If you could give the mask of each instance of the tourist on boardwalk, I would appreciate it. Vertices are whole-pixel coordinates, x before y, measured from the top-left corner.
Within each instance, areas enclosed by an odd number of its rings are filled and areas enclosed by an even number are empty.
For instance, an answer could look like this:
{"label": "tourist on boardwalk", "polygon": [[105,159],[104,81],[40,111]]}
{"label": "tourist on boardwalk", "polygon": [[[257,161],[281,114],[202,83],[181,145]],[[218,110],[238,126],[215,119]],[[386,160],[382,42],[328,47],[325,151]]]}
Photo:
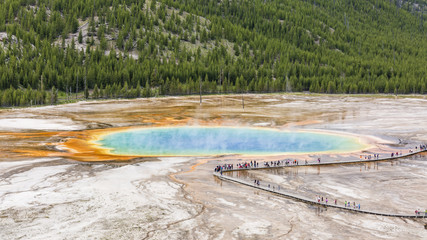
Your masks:
{"label": "tourist on boardwalk", "polygon": [[[264,165],[267,166],[277,167],[291,164],[292,165],[298,165],[298,159],[286,159],[276,161],[264,162]],[[233,164],[223,164],[215,167],[214,171],[218,172],[222,175],[223,171],[233,170]],[[239,168],[246,168],[246,169],[258,166],[258,162],[254,161],[249,161],[242,163],[238,163],[235,165]],[[324,201],[324,197],[316,194],[316,199],[318,204],[327,207],[329,203],[329,199],[325,196],[325,203]],[[419,209],[415,209],[415,216],[422,218],[427,217],[427,208],[423,211]],[[353,211],[360,211],[360,213],[371,213],[368,211],[361,211],[361,204],[353,202]],[[377,213],[373,212],[373,214],[388,216],[404,217],[410,217],[412,216],[404,215]],[[351,201],[345,201],[344,205],[346,209],[351,211]],[[379,154],[372,154],[373,158],[371,158],[371,155],[366,155],[365,158],[369,159],[379,159]],[[402,152],[394,152],[390,155],[396,157],[403,156]],[[272,186],[272,191],[275,192],[277,191],[280,192],[280,185],[274,186]],[[260,186],[260,181],[254,178],[254,185]],[[420,151],[427,149],[425,144],[419,146]],[[334,199],[334,204],[337,205],[338,203],[337,199]],[[293,197],[305,201],[307,201],[303,198]],[[309,164],[305,158],[305,165]],[[270,184],[267,184],[268,188],[270,189]],[[318,162],[320,163],[320,158],[318,158]],[[413,152],[410,149],[409,153]],[[238,177],[241,174],[237,173]],[[364,157],[361,154],[360,157]],[[355,162],[360,160],[356,160]],[[286,196],[286,189],[285,194]],[[417,149],[417,147],[414,148]]]}

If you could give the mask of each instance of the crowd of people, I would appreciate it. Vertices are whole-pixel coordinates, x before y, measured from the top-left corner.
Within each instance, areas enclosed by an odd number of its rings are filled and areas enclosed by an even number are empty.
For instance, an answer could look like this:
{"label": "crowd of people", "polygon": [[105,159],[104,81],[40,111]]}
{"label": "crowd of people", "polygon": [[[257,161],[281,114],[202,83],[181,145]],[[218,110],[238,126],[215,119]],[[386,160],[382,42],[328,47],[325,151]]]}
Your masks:
{"label": "crowd of people", "polygon": [[[369,160],[376,160],[380,159],[380,154],[369,154],[367,155],[360,155],[360,159]],[[416,146],[414,147],[415,151],[413,149],[409,149],[408,154],[420,151],[423,151],[427,149],[427,145],[423,144],[418,145],[420,146]],[[403,152],[402,151],[398,152],[399,151],[390,153],[390,156],[391,158],[396,157],[403,156]]]}
{"label": "crowd of people", "polygon": [[[272,161],[264,161],[263,166],[266,167],[274,167],[294,165],[299,165],[299,161],[295,159],[294,160],[288,159]],[[251,161],[249,162],[237,163],[236,166],[237,169],[242,169],[259,168],[259,162],[255,161]],[[222,174],[223,170],[234,170],[234,164],[225,164],[223,165],[219,165],[215,167],[214,171]],[[356,204],[356,202],[344,201],[344,207],[349,208],[360,210],[361,208],[360,203]],[[329,201],[327,197],[316,195],[316,202],[320,204],[333,205]],[[371,160],[376,160],[380,159],[380,154],[374,154],[364,155],[360,155],[360,159]],[[427,145],[423,144],[418,145],[420,146],[415,146],[415,152],[419,151],[423,151],[427,150]],[[415,216],[427,216],[427,208],[424,213],[419,209],[415,210]],[[401,152],[393,152],[390,157],[396,157],[401,156],[404,154]],[[260,186],[260,179],[254,179],[254,185]],[[273,191],[276,191],[276,186],[268,184],[267,187],[270,188],[272,187]],[[333,204],[338,206],[338,200],[334,198]],[[413,149],[409,149],[409,153],[413,153]],[[309,165],[306,159],[305,161],[305,165]],[[280,186],[278,184],[277,190],[280,190]],[[316,160],[320,163],[320,157]]]}
{"label": "crowd of people", "polygon": [[[327,197],[323,198],[325,197],[318,195],[316,195],[316,202],[320,204],[331,205],[333,204],[337,206],[338,204],[338,200],[336,199],[334,199],[333,203],[330,203]],[[349,208],[351,208],[359,210],[361,209],[361,205],[360,203],[356,204],[356,202],[346,201],[344,201],[344,207]],[[267,188],[271,189],[274,191],[280,191],[280,185],[277,185],[277,189],[275,185],[267,184]],[[256,186],[260,186],[260,180],[255,178],[253,184]],[[417,210],[416,213],[420,213],[420,210]],[[427,215],[427,211],[426,209],[426,213]]]}
{"label": "crowd of people", "polygon": [[[422,151],[427,150],[427,145],[425,144],[420,144],[419,146],[419,151]],[[415,150],[417,150],[418,148],[418,146],[415,146]]]}
{"label": "crowd of people", "polygon": [[364,157],[364,160],[371,160],[375,159],[375,160],[379,159],[380,154],[373,154],[373,157],[370,153],[369,155],[360,155],[360,159],[363,159]]}
{"label": "crowd of people", "polygon": [[423,216],[423,215],[427,217],[427,208],[423,213],[420,209],[416,209],[418,210],[415,210],[415,215],[418,216]]}
{"label": "crowd of people", "polygon": [[[278,185],[277,188],[276,187],[275,185],[273,185],[267,184],[266,186],[268,187],[266,188],[273,189],[274,192],[276,189],[277,189],[279,192],[280,190],[280,185]],[[254,185],[259,186],[260,186],[260,180],[258,179],[254,179]]]}
{"label": "crowd of people", "polygon": [[[287,160],[268,161],[264,161],[263,164],[264,167],[273,167],[284,166],[295,165],[299,165],[299,161],[295,159],[296,160],[292,160],[286,159]],[[255,161],[252,161],[248,162],[236,163],[236,169],[243,169],[258,168],[259,166],[259,162]],[[217,172],[221,172],[224,170],[231,170],[235,169],[233,164],[226,164],[222,165],[219,165],[215,167],[214,171]],[[307,160],[306,159],[305,164],[307,164]]]}
{"label": "crowd of people", "polygon": [[[329,201],[329,199],[320,195],[316,195],[315,201],[320,204],[330,205],[334,205],[336,206],[339,204],[337,199],[333,199],[333,203]],[[352,208],[356,210],[360,210],[361,208],[361,204],[354,201],[353,202],[349,201],[344,201],[344,207],[347,208]],[[415,211],[415,215],[420,217],[425,216],[427,217],[427,208],[424,212],[419,209],[418,209],[416,210]],[[271,184],[266,184],[267,188],[271,189],[274,191],[280,191],[280,185],[277,185],[277,188],[276,186]],[[254,185],[259,187],[260,185],[260,180],[255,178],[253,183]]]}
{"label": "crowd of people", "polygon": [[235,164],[226,164],[222,165],[219,165],[215,167],[214,172],[220,172],[222,176],[223,169],[224,170],[233,170],[234,166],[233,165]]}
{"label": "crowd of people", "polygon": [[[393,158],[394,157],[398,157],[399,156],[399,152],[393,153],[395,152],[391,153],[391,157]],[[401,151],[400,154],[401,157],[403,155]]]}
{"label": "crowd of people", "polygon": [[260,166],[258,165],[260,164],[255,161],[249,161],[251,162],[237,163],[237,168],[252,168]]}
{"label": "crowd of people", "polygon": [[[263,163],[263,167],[273,167],[284,166],[295,165],[299,165],[299,160],[294,159],[296,160],[284,159],[286,160],[268,161],[264,161]],[[255,161],[251,161],[249,162],[237,163],[236,166],[237,169],[241,169],[258,168],[259,166],[259,162]],[[230,164],[222,166],[218,166],[214,169],[218,169],[221,168],[225,170],[228,170],[233,169],[233,164]],[[305,164],[308,164],[307,160],[305,160]]]}
{"label": "crowd of people", "polygon": [[[350,201],[345,201],[344,203],[344,207],[349,208],[354,207],[352,208],[360,210],[361,208],[360,202],[359,204],[356,204],[356,202],[353,202],[353,207]],[[316,195],[316,199],[317,203],[322,204],[326,204],[326,205],[330,204],[327,197],[326,198],[322,197],[324,196]],[[338,204],[338,200],[336,198],[334,201],[334,205],[336,205]]]}
{"label": "crowd of people", "polygon": [[[418,145],[420,146],[415,146],[415,152],[421,151],[423,151],[427,150],[427,145],[423,144]],[[391,153],[391,157],[396,157],[404,155],[401,153],[403,152],[398,153],[400,152],[393,153],[395,152]],[[409,153],[414,153],[414,152],[411,148],[409,151]]]}
{"label": "crowd of people", "polygon": [[[277,167],[284,166],[299,165],[299,160],[295,159],[294,160],[290,159],[283,159],[285,160],[269,161],[264,161],[263,163],[263,167]],[[236,166],[237,169],[243,169],[258,168],[260,163],[256,161],[252,161],[248,162],[246,161],[242,163],[237,163]],[[223,164],[225,165],[220,165],[215,167],[215,172],[222,172],[222,170],[233,170],[234,168],[233,164]],[[380,154],[374,153],[375,154],[360,155],[360,159],[369,160],[379,160],[380,158]],[[418,145],[420,146],[415,146],[415,151],[423,151],[427,149],[427,145],[423,144]],[[398,157],[403,155],[403,153],[401,152],[394,152],[389,155],[393,158],[394,157]],[[322,159],[318,158],[317,157],[317,162],[320,163]],[[413,149],[409,149],[409,153],[413,153]],[[304,161],[305,165],[308,165],[308,161],[306,160]]]}

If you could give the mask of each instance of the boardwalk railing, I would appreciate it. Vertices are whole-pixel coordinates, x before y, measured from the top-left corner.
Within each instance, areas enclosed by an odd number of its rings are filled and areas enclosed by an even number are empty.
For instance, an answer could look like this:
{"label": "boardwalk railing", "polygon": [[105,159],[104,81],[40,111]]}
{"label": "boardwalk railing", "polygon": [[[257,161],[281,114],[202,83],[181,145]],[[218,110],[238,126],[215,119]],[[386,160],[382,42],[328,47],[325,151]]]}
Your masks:
{"label": "boardwalk railing", "polygon": [[374,211],[358,209],[359,208],[346,207],[339,205],[332,204],[328,204],[321,202],[320,203],[316,201],[303,196],[298,195],[293,193],[289,193],[282,189],[272,189],[268,187],[251,183],[235,178],[228,176],[222,175],[219,173],[215,172],[214,175],[215,176],[222,180],[225,180],[241,184],[258,189],[262,190],[282,196],[300,201],[311,204],[326,207],[336,208],[344,210],[349,211],[367,214],[383,216],[391,217],[410,218],[427,218],[426,213],[422,212],[417,215],[408,215],[400,214],[386,213]]}
{"label": "boardwalk railing", "polygon": [[380,212],[368,210],[364,210],[353,207],[347,207],[339,205],[332,204],[328,204],[321,202],[316,201],[307,197],[288,192],[283,189],[272,189],[269,187],[247,182],[240,179],[227,176],[223,175],[222,173],[236,171],[249,170],[272,169],[277,168],[307,166],[317,166],[339,164],[361,163],[366,162],[371,162],[393,160],[410,156],[418,154],[423,152],[427,152],[427,149],[422,150],[394,157],[383,158],[367,160],[364,159],[360,160],[347,161],[331,162],[326,162],[303,165],[285,165],[266,167],[261,167],[241,168],[224,170],[223,169],[221,174],[220,172],[214,172],[214,176],[215,176],[222,180],[225,180],[241,184],[258,189],[273,193],[282,196],[315,205],[319,205],[325,207],[330,207],[360,213],[383,216],[391,217],[410,218],[427,218],[427,212],[421,212],[416,215],[410,215],[387,213]]}
{"label": "boardwalk railing", "polygon": [[247,167],[228,169],[224,169],[221,171],[226,172],[236,171],[253,170],[273,169],[278,168],[294,167],[311,166],[323,166],[341,164],[367,163],[370,162],[387,161],[399,159],[419,154],[420,153],[427,152],[427,148],[419,151],[415,151],[411,153],[399,155],[398,156],[382,158],[368,159],[346,160],[348,161],[332,161],[308,163],[306,165],[305,163],[301,164],[286,164],[288,165],[283,164],[274,166],[269,166],[251,167]]}

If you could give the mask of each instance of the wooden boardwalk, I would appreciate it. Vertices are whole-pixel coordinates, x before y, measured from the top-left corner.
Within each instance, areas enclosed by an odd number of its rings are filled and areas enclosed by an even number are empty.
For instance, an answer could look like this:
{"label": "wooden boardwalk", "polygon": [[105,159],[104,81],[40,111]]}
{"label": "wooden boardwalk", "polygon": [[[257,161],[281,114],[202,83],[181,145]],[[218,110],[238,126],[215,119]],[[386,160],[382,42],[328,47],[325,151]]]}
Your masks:
{"label": "wooden boardwalk", "polygon": [[410,218],[427,218],[427,215],[423,212],[419,215],[414,215],[416,214],[410,215],[398,214],[378,212],[374,211],[366,210],[350,207],[346,207],[339,205],[332,204],[328,204],[321,202],[320,203],[316,201],[303,196],[297,195],[293,193],[289,193],[282,189],[279,190],[260,185],[255,185],[254,183],[250,183],[239,179],[228,176],[222,175],[216,171],[213,175],[220,179],[242,184],[251,187],[269,192],[278,195],[293,199],[314,205],[319,205],[319,206],[335,208],[360,213],[375,215],[391,217]]}
{"label": "wooden boardwalk", "polygon": [[249,167],[245,168],[225,169],[223,169],[223,172],[239,171],[252,170],[259,170],[274,169],[281,168],[294,167],[315,166],[325,166],[332,165],[345,164],[366,163],[372,162],[387,161],[399,159],[407,157],[416,155],[420,153],[427,152],[427,148],[426,150],[416,151],[411,153],[399,155],[400,156],[382,158],[366,160],[364,159],[351,160],[343,161],[333,161],[319,162],[321,163],[316,162],[312,163],[295,165],[293,164],[274,166]]}
{"label": "wooden boardwalk", "polygon": [[[340,205],[328,204],[321,202],[320,203],[312,199],[293,193],[288,192],[284,189],[273,189],[266,186],[259,185],[252,183],[247,182],[240,179],[224,175],[219,172],[214,172],[214,176],[215,176],[222,180],[225,180],[245,185],[254,188],[269,192],[274,194],[293,199],[304,202],[310,204],[325,207],[337,208],[343,210],[360,213],[382,216],[390,217],[409,218],[427,218],[427,213],[422,212],[418,215],[413,214],[411,215],[397,214],[380,212],[369,210],[360,209],[352,207],[347,207]],[[423,152],[427,152],[427,150],[422,150],[395,157],[385,158],[366,160],[359,160],[336,162],[328,162],[318,163],[303,165],[287,165],[271,167],[246,168],[242,168],[227,170],[223,170],[222,173],[226,172],[237,171],[251,170],[272,169],[290,167],[318,166],[338,164],[349,164],[356,163],[373,162],[382,161],[393,160],[410,156],[418,154]]]}

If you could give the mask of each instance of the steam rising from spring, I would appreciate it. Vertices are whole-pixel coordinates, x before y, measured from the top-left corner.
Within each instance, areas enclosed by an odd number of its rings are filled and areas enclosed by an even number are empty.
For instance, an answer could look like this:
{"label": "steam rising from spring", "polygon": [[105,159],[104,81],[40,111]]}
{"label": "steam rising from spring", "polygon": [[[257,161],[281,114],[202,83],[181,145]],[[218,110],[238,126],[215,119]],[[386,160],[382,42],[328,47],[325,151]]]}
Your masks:
{"label": "steam rising from spring", "polygon": [[275,129],[257,128],[203,127],[171,127],[169,128],[146,128],[110,134],[105,136],[99,142],[103,147],[112,149],[112,153],[116,154],[125,155],[158,156],[198,156],[232,154],[261,155],[292,153],[304,153],[330,151],[352,151],[360,149],[364,147],[353,137],[317,133],[280,131]]}

